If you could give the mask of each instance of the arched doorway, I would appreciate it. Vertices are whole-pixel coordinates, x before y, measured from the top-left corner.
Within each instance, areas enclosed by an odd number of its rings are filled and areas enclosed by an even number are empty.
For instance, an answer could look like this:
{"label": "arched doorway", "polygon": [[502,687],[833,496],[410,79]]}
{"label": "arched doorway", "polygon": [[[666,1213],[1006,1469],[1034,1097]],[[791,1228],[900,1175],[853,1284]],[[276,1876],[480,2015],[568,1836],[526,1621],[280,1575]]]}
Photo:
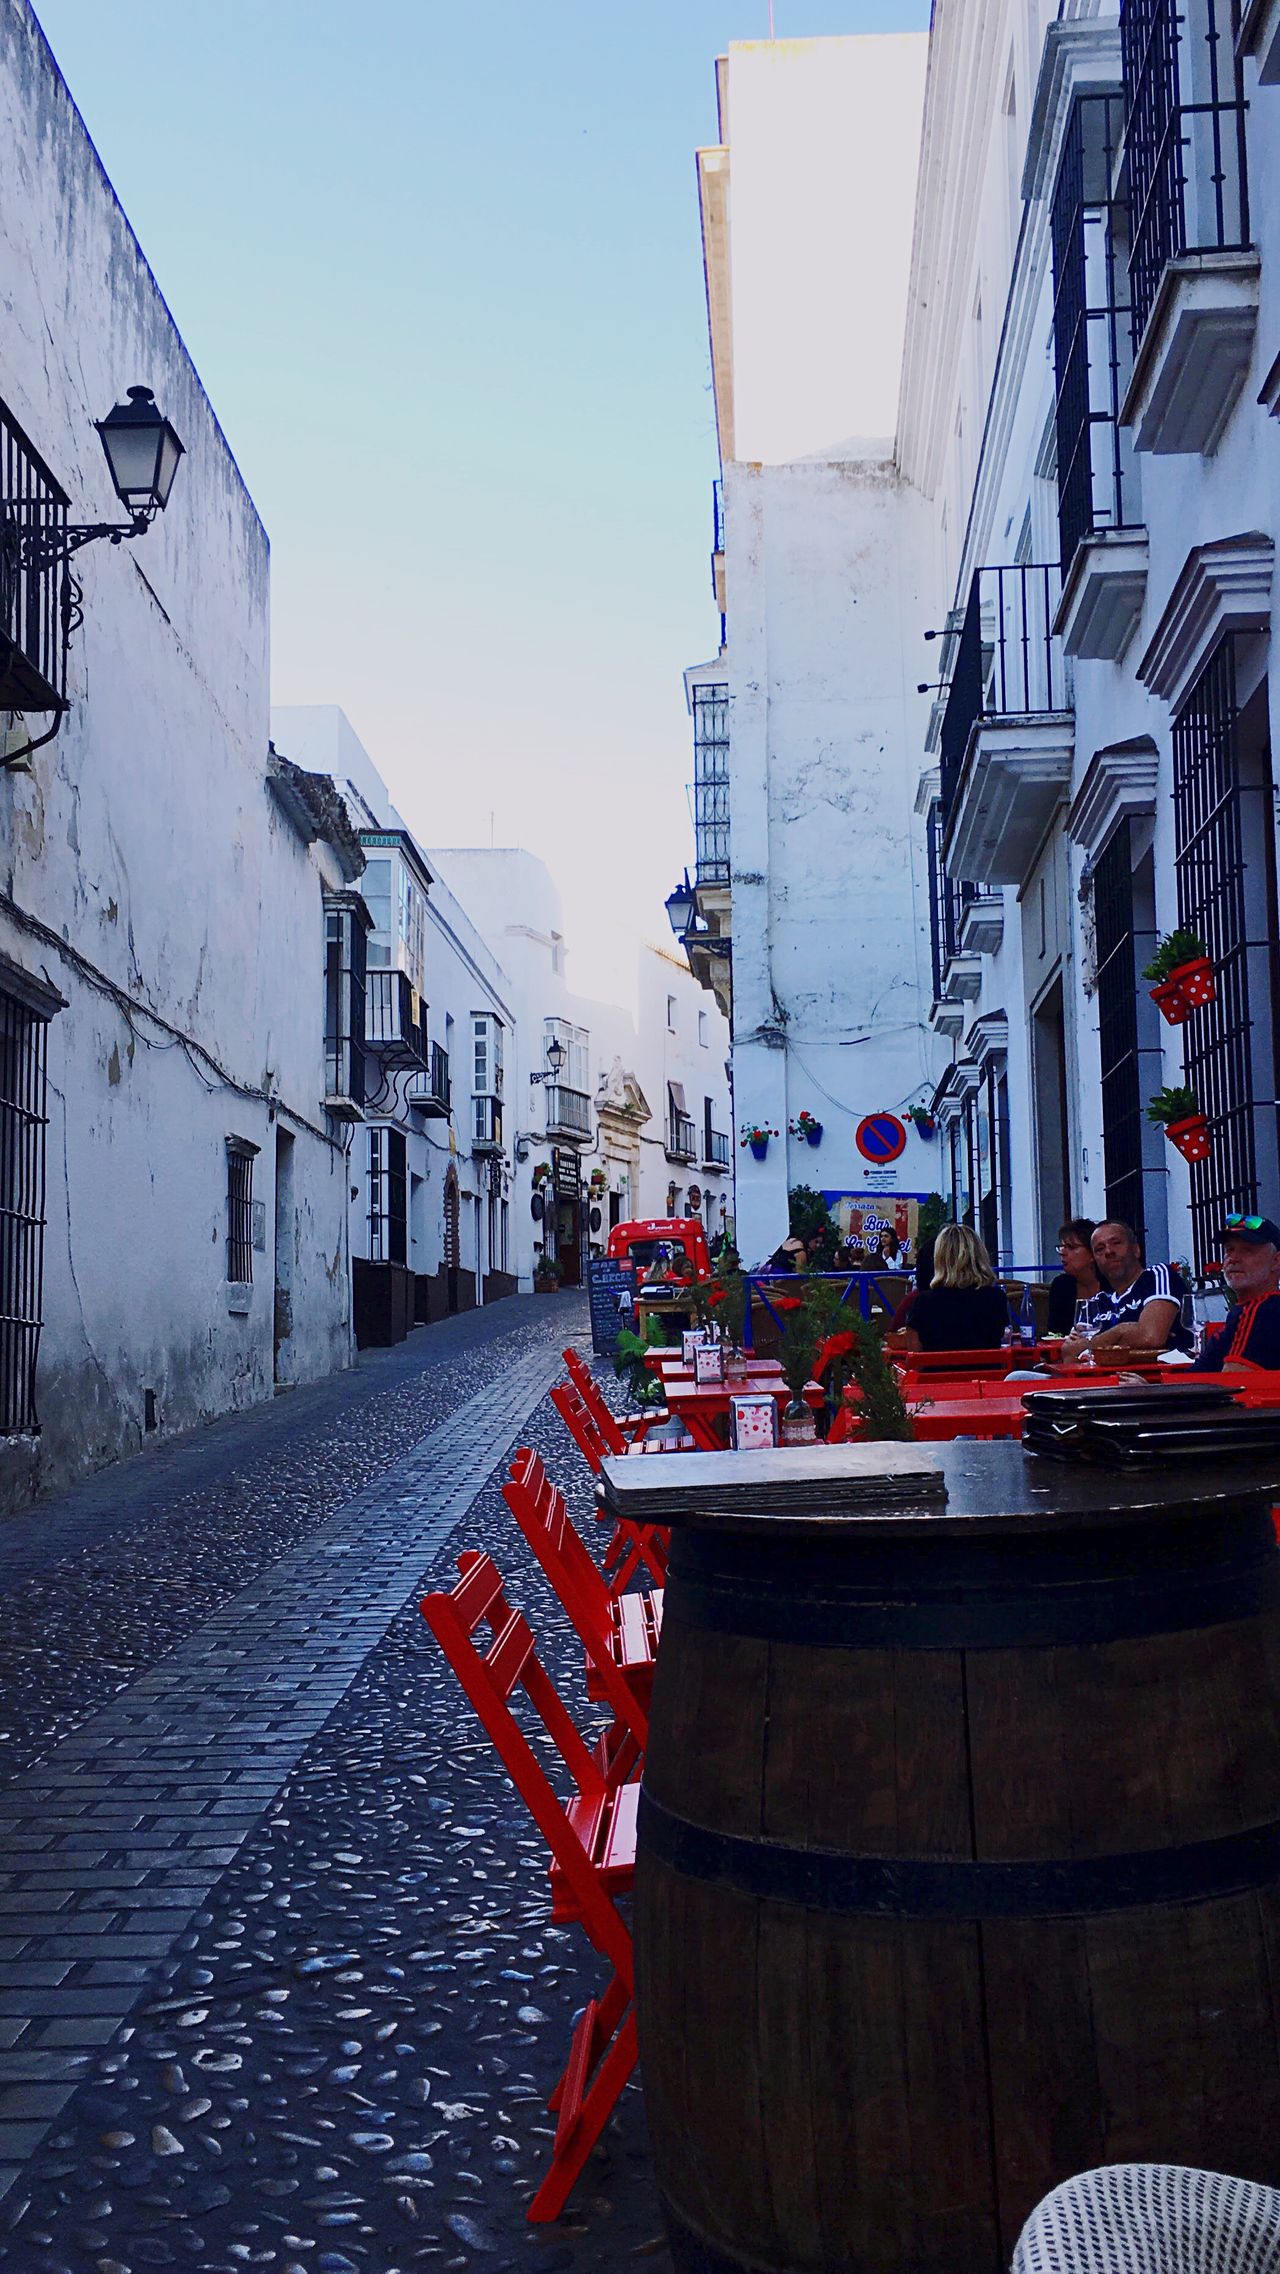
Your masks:
{"label": "arched doorway", "polygon": [[446,1170],[444,1186],[444,1260],[446,1275],[448,1313],[457,1313],[459,1306],[459,1291],[458,1278],[460,1258],[460,1195],[457,1173],[451,1162]]}

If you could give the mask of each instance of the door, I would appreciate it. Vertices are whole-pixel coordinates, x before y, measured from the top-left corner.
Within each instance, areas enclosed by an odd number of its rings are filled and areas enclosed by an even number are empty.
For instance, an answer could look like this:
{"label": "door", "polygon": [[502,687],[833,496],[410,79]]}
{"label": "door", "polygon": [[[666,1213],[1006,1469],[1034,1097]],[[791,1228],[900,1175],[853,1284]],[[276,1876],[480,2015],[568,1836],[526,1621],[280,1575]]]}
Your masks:
{"label": "door", "polygon": [[295,1232],[293,1181],[295,1141],[291,1134],[277,1127],[275,1147],[274,1293],[273,1352],[273,1378],[277,1384],[291,1379],[288,1346],[292,1331],[292,1297]]}

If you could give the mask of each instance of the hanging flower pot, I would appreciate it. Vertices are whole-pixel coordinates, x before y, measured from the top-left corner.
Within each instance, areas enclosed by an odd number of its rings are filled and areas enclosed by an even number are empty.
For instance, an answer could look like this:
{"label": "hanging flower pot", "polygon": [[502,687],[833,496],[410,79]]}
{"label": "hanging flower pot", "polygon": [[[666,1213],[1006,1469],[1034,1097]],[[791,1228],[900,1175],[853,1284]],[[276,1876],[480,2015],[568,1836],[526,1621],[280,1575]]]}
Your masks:
{"label": "hanging flower pot", "polygon": [[1212,1135],[1206,1116],[1198,1113],[1166,1126],[1166,1134],[1185,1159],[1191,1162],[1201,1161],[1210,1157],[1212,1150]]}
{"label": "hanging flower pot", "polygon": [[789,1123],[789,1131],[793,1135],[801,1138],[814,1148],[820,1144],[823,1134],[823,1123],[803,1108],[793,1121]]}
{"label": "hanging flower pot", "polygon": [[1216,990],[1213,968],[1205,944],[1198,935],[1180,927],[1163,939],[1150,963],[1144,968],[1143,977],[1152,982],[1151,995],[1166,1022],[1172,1025],[1183,1024],[1192,1011],[1214,1000]]}
{"label": "hanging flower pot", "polygon": [[740,1136],[740,1144],[750,1150],[754,1159],[762,1162],[766,1157],[770,1138],[777,1135],[778,1131],[767,1125],[752,1123],[743,1126]]}
{"label": "hanging flower pot", "polygon": [[1174,1025],[1184,1023],[1192,1011],[1215,1000],[1216,984],[1212,965],[1207,956],[1200,956],[1174,968],[1165,979],[1151,989],[1151,996],[1167,1023]]}
{"label": "hanging flower pot", "polygon": [[907,1108],[907,1117],[912,1123],[918,1135],[926,1141],[932,1140],[936,1133],[936,1123],[934,1117],[924,1107],[915,1106]]}

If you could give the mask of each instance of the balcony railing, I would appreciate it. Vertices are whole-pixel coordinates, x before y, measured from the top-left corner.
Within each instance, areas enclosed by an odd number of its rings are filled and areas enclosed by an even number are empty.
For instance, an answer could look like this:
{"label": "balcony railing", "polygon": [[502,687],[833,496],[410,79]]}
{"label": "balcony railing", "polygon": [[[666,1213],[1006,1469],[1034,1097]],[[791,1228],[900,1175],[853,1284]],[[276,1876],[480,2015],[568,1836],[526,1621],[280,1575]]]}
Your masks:
{"label": "balcony railing", "polygon": [[730,883],[729,796],[729,713],[727,684],[715,683],[693,689],[694,743],[694,810],[697,883],[701,886]]}
{"label": "balcony railing", "polygon": [[367,972],[366,1044],[370,1048],[379,1050],[386,1057],[425,1064],[430,1056],[426,1028],[426,1005],[418,996],[406,974],[396,969],[374,968]]}
{"label": "balcony railing", "polygon": [[930,886],[931,952],[934,999],[942,1000],[947,965],[959,951],[959,927],[964,908],[977,897],[977,886],[969,882],[954,883],[946,874],[942,853],[942,825],[940,804],[935,801],[928,814],[928,855]]}
{"label": "balcony railing", "polygon": [[668,1118],[666,1151],[670,1157],[691,1163],[697,1156],[696,1128],[692,1116],[672,1112]]}
{"label": "balcony railing", "polygon": [[729,1138],[727,1133],[708,1128],[704,1132],[703,1163],[704,1167],[725,1169],[729,1168]]}
{"label": "balcony railing", "polygon": [[1100,530],[1132,527],[1141,519],[1131,435],[1119,425],[1120,411],[1131,371],[1130,298],[1126,261],[1127,209],[1114,197],[1123,129],[1123,104],[1118,94],[1099,94],[1077,99],[1066,133],[1052,207],[1057,466],[1062,573],[1065,577],[1079,543]]}
{"label": "balcony railing", "polygon": [[548,1083],[546,1087],[546,1126],[548,1135],[565,1133],[574,1136],[589,1136],[591,1132],[591,1100],[587,1093],[562,1085]]}
{"label": "balcony railing", "polygon": [[38,567],[24,566],[24,544],[32,535],[65,532],[70,501],[4,405],[0,403],[0,707],[25,713],[62,712],[65,708],[67,630],[72,598],[65,563],[54,561]]}
{"label": "balcony railing", "polygon": [[1248,246],[1250,230],[1245,145],[1245,108],[1241,67],[1234,53],[1234,0],[1124,0],[1120,16],[1126,114],[1125,149],[1132,215],[1130,266],[1134,346],[1140,342],[1168,261],[1189,252],[1241,250]]}
{"label": "balcony railing", "polygon": [[963,623],[957,639],[940,737],[942,818],[944,830],[949,823],[973,728],[982,720],[1060,713],[1068,707],[1064,660],[1052,627],[1061,581],[1058,563],[982,567],[975,572]]}
{"label": "balcony railing", "polygon": [[439,1043],[432,1042],[430,1046],[430,1062],[424,1078],[409,1088],[408,1103],[433,1119],[448,1117],[451,1105],[449,1054]]}

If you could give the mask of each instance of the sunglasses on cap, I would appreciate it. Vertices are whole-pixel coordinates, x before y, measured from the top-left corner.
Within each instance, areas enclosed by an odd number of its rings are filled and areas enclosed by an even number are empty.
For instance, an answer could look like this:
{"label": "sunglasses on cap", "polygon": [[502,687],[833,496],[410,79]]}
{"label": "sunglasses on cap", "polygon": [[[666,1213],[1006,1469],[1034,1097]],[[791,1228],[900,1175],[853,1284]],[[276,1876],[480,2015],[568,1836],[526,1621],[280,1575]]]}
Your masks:
{"label": "sunglasses on cap", "polygon": [[1260,1231],[1268,1220],[1259,1215],[1245,1215],[1237,1213],[1228,1213],[1223,1220],[1227,1229],[1242,1229],[1252,1231]]}

